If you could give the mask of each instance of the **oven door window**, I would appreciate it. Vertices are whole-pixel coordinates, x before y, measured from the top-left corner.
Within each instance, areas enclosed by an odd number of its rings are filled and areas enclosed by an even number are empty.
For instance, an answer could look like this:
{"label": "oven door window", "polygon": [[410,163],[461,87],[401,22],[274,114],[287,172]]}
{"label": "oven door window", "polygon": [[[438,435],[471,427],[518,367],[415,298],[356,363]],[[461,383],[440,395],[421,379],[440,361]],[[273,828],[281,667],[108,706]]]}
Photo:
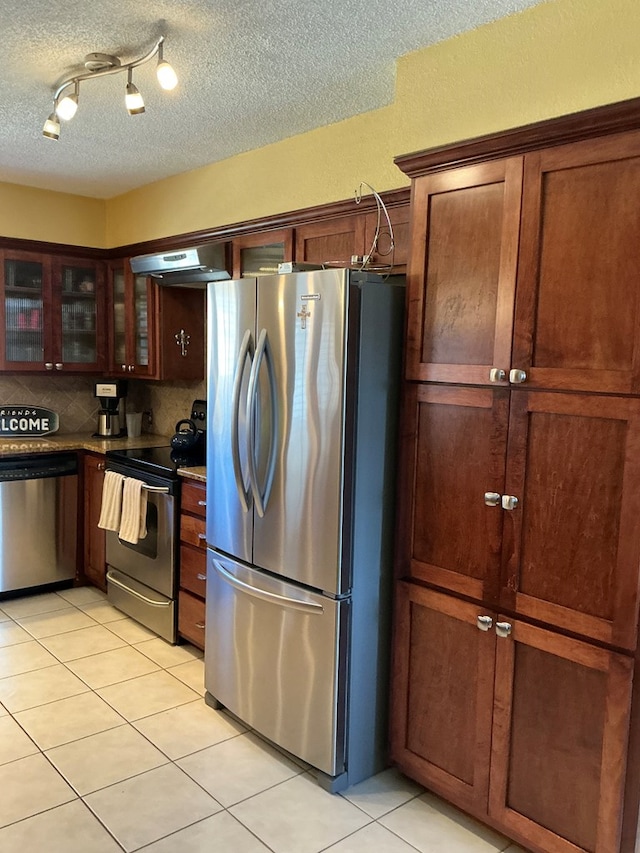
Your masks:
{"label": "oven door window", "polygon": [[139,540],[137,544],[130,543],[118,538],[121,545],[139,554],[151,559],[156,559],[158,551],[158,509],[156,505],[148,500],[147,507],[146,520],[147,534],[144,538]]}

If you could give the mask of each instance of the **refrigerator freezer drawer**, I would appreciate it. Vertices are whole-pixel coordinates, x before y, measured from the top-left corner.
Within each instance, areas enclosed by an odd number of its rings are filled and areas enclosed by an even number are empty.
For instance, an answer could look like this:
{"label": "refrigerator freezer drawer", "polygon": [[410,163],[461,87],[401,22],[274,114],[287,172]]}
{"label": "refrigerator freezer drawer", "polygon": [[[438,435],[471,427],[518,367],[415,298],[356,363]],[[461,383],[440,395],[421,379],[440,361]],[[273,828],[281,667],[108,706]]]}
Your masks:
{"label": "refrigerator freezer drawer", "polygon": [[273,742],[330,776],[337,776],[345,770],[345,650],[350,604],[348,600],[337,601],[308,591],[209,551],[207,559],[207,604],[205,662],[205,686],[210,695],[250,726]]}

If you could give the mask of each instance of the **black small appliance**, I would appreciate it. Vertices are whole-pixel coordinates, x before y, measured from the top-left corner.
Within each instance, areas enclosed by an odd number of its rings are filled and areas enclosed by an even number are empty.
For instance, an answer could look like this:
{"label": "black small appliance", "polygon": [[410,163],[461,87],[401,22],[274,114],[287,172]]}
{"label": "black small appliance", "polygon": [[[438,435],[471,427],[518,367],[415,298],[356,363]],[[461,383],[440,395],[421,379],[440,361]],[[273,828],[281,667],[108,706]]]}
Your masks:
{"label": "black small appliance", "polygon": [[193,400],[190,418],[181,419],[175,426],[176,431],[171,440],[172,456],[178,461],[184,464],[194,466],[204,464],[206,452],[206,400]]}

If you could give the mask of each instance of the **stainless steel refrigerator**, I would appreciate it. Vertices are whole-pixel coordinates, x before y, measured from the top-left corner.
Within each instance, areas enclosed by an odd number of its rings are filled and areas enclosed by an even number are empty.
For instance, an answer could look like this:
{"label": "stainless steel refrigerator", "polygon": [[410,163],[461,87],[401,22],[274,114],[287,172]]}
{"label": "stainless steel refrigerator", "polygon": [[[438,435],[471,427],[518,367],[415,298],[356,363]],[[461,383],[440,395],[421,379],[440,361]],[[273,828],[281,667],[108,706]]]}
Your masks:
{"label": "stainless steel refrigerator", "polygon": [[372,775],[384,766],[387,718],[390,604],[397,407],[405,281],[345,270],[324,270],[217,282],[208,285],[207,578],[205,665],[206,701],[214,707],[223,706],[262,735],[317,769],[320,783],[335,792]]}

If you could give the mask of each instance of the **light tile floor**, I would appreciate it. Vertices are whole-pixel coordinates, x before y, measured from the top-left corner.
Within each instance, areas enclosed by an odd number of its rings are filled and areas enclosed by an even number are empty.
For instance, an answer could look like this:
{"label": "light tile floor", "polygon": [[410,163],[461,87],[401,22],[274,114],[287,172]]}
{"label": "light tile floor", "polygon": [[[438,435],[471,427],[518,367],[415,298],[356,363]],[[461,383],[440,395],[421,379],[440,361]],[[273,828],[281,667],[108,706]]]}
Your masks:
{"label": "light tile floor", "polygon": [[490,853],[523,853],[505,838],[465,816],[391,769],[336,796],[320,788],[306,766],[273,748],[223,712],[214,711],[203,702],[204,670],[201,652],[188,645],[172,647],[109,605],[102,593],[92,588],[79,588],[0,602],[0,850],[4,853],[108,853],[143,850],[153,853],[357,853]]}

